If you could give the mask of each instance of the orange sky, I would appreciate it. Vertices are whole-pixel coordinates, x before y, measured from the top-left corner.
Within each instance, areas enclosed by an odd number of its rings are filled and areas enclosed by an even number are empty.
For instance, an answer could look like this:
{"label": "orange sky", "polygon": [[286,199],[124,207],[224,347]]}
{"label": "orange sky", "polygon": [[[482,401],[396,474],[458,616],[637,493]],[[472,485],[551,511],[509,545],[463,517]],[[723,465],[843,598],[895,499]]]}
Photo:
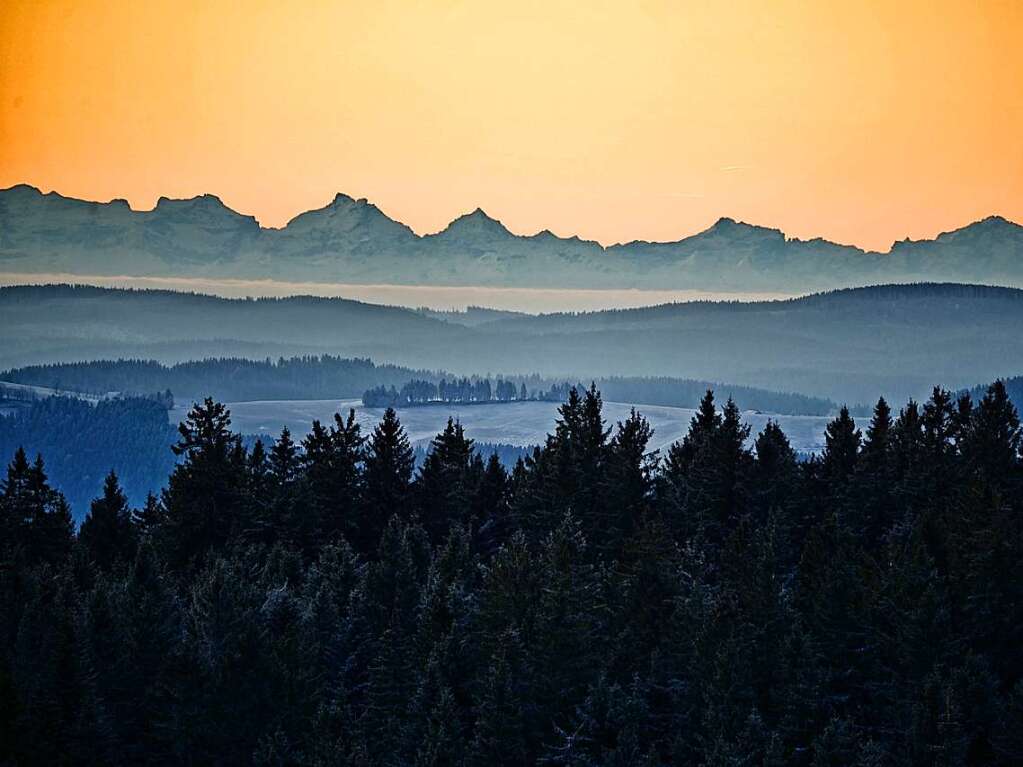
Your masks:
{"label": "orange sky", "polygon": [[368,199],[420,232],[437,230],[458,214],[480,205],[520,234],[545,229],[602,240],[677,239],[725,215],[781,228],[795,237],[819,236],[881,249],[906,236],[925,237],[993,213],[1023,222],[1023,1],[988,2],[664,1],[364,2],[67,2],[56,0],[4,0],[0,8],[0,188],[23,182],[72,196],[101,200],[124,196],[137,208],[151,207],[160,195],[180,197],[210,192],[267,225],[281,225],[301,210],[323,206],[337,190]]}

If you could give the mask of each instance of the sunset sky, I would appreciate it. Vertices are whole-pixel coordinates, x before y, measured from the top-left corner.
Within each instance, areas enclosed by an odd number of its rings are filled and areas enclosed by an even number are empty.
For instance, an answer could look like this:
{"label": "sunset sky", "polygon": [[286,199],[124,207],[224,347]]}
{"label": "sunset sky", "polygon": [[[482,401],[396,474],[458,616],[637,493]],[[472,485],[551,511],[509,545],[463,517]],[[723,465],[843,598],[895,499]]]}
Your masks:
{"label": "sunset sky", "polygon": [[22,182],[95,201],[124,197],[136,208],[151,208],[159,196],[184,197],[209,192],[268,226],[280,226],[300,211],[325,205],[339,191],[366,198],[420,232],[435,231],[459,214],[480,206],[520,234],[544,229],[605,241],[678,239],[726,216],[777,227],[798,238],[817,236],[884,250],[894,239],[927,237],[994,213],[1023,222],[1023,2],[826,2],[604,2],[597,0],[382,2],[66,2],[51,0],[4,0],[0,7],[0,188]]}

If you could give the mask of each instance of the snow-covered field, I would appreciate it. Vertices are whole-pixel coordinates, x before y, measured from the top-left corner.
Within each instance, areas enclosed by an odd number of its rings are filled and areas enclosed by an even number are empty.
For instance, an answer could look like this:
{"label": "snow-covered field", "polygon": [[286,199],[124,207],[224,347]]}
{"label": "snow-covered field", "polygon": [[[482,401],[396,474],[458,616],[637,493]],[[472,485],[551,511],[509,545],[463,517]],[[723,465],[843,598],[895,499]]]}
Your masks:
{"label": "snow-covered field", "polygon": [[[481,442],[529,445],[542,443],[546,434],[552,430],[557,416],[558,402],[514,402],[501,404],[430,406],[400,409],[398,415],[413,443],[426,443],[443,428],[449,415],[461,421],[469,437]],[[327,424],[338,411],[346,416],[350,407],[355,407],[357,420],[369,431],[384,413],[380,408],[364,408],[359,400],[290,400],[229,403],[233,429],[239,433],[276,435],[286,425],[296,437],[308,432],[314,418]],[[604,414],[609,426],[628,417],[633,406],[648,419],[654,430],[651,449],[660,449],[681,438],[687,432],[694,410],[684,408],[605,402]],[[769,419],[779,422],[796,451],[816,451],[824,446],[824,427],[829,419],[824,417],[771,415],[748,412],[743,415],[754,437]],[[171,417],[175,422],[183,419],[188,405],[171,410]]]}
{"label": "snow-covered field", "polygon": [[61,390],[48,387],[23,384],[0,380],[0,390],[6,389],[33,395],[40,398],[52,396],[67,396],[85,400],[92,402],[97,402],[105,396]]}

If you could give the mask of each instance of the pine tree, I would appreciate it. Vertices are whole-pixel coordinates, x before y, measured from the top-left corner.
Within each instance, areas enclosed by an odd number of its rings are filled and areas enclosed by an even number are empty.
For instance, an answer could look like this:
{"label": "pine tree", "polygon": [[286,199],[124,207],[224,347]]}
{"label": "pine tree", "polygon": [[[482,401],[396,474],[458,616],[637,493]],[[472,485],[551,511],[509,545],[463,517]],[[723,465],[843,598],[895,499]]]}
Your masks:
{"label": "pine tree", "polygon": [[693,502],[693,497],[701,491],[696,464],[699,456],[704,454],[706,462],[710,462],[715,451],[715,440],[721,425],[721,417],[716,408],[712,390],[707,390],[684,438],[669,447],[664,464],[659,495],[661,499],[662,514],[679,538],[688,538],[703,532],[707,524],[702,515],[703,509]]}
{"label": "pine tree", "polygon": [[136,544],[136,535],[127,500],[120,486],[116,475],[112,470],[106,478],[102,497],[93,501],[90,511],[82,523],[79,533],[79,541],[85,548],[94,563],[101,571],[108,572],[118,563],[127,563],[134,559]]}
{"label": "pine tree", "polygon": [[313,422],[312,431],[303,442],[305,475],[308,488],[309,513],[314,516],[320,526],[322,535],[327,541],[358,538],[359,513],[363,498],[363,480],[361,469],[364,453],[365,438],[355,417],[354,409],[350,409],[346,419],[339,414],[334,415],[334,425],[327,430],[317,421]]}
{"label": "pine tree", "polygon": [[73,523],[68,505],[63,496],[49,485],[42,457],[38,456],[33,464],[29,465],[24,450],[19,448],[8,468],[0,499],[0,516],[4,538],[0,551],[5,559],[23,558],[29,564],[47,563],[54,566],[62,564],[70,551],[73,537]]}
{"label": "pine tree", "polygon": [[893,483],[891,498],[897,513],[893,532],[904,539],[915,526],[919,509],[924,497],[931,489],[931,485],[924,476],[927,465],[923,445],[923,433],[918,404],[911,399],[900,413],[893,426],[891,441],[892,445]]}
{"label": "pine tree", "polygon": [[268,507],[264,512],[259,539],[271,543],[279,542],[311,557],[323,542],[321,526],[308,500],[307,486],[303,481],[301,456],[288,428],[284,427],[271,449],[268,461]]}
{"label": "pine tree", "polygon": [[472,519],[477,520],[476,535],[477,539],[476,548],[487,558],[493,555],[501,544],[506,541],[511,531],[511,516],[508,501],[510,480],[496,453],[492,453],[486,463],[472,500]]}
{"label": "pine tree", "polygon": [[350,408],[347,419],[342,419],[339,413],[334,415],[335,425],[331,430],[331,439],[334,449],[334,458],[332,476],[328,491],[333,499],[333,507],[324,519],[327,533],[332,538],[351,535],[357,530],[356,514],[363,490],[363,481],[361,472],[366,438],[362,435],[361,428],[355,417],[355,410]]}
{"label": "pine tree", "polygon": [[410,482],[414,465],[414,454],[406,434],[392,408],[388,408],[369,440],[365,463],[365,490],[363,511],[353,545],[360,551],[371,551],[375,547],[386,524],[393,515],[407,517]]}
{"label": "pine tree", "polygon": [[847,407],[843,406],[838,416],[827,425],[825,432],[826,445],[823,455],[823,470],[825,476],[835,489],[850,478],[855,468],[861,443],[861,433],[856,427]]}
{"label": "pine tree", "polygon": [[290,431],[285,425],[278,439],[274,442],[269,455],[269,464],[270,474],[278,489],[284,488],[296,480],[299,467],[298,449],[291,437]]}
{"label": "pine tree", "polygon": [[861,463],[863,470],[875,474],[883,473],[887,466],[891,444],[891,433],[893,424],[891,414],[891,410],[884,398],[880,397],[875,406],[870,424],[866,432],[861,455]]}
{"label": "pine tree", "polygon": [[19,446],[7,468],[6,478],[1,489],[0,506],[0,544],[4,547],[3,554],[5,560],[13,559],[17,550],[23,550],[27,542],[27,529],[33,517],[31,500],[28,486],[30,474],[30,469],[25,451]]}
{"label": "pine tree", "polygon": [[442,542],[453,526],[470,522],[466,515],[470,508],[470,500],[479,481],[479,467],[474,464],[473,441],[465,436],[462,425],[449,417],[445,430],[431,441],[429,452],[418,474],[414,488],[420,520],[434,543]]}
{"label": "pine tree", "polygon": [[721,425],[721,417],[716,408],[713,391],[708,389],[701,401],[698,409],[691,422],[689,430],[681,442],[673,444],[669,449],[665,464],[665,473],[671,480],[683,481],[689,471],[698,451],[715,436]]}
{"label": "pine tree", "polygon": [[262,439],[256,439],[247,461],[249,478],[249,493],[253,498],[264,500],[270,495],[270,462]]}
{"label": "pine tree", "polygon": [[208,551],[222,549],[235,534],[252,527],[252,521],[247,513],[245,488],[248,483],[247,464],[239,437],[230,431],[230,414],[224,405],[207,398],[203,404],[194,406],[179,427],[180,440],[173,448],[175,453],[183,458],[172,473],[162,499],[165,515],[158,536],[173,569],[186,569],[195,565]]}
{"label": "pine tree", "polygon": [[923,444],[933,470],[943,473],[949,468],[954,450],[959,420],[953,402],[951,393],[939,387],[934,387],[931,397],[923,408],[921,421],[923,429]]}
{"label": "pine tree", "polygon": [[709,409],[699,411],[687,437],[693,450],[685,481],[685,511],[691,531],[718,547],[741,516],[746,503],[748,475],[752,464],[752,456],[745,444],[749,434],[749,427],[741,423],[740,412],[730,397],[719,419],[709,419]]}
{"label": "pine tree", "polygon": [[1003,382],[999,380],[990,386],[985,395],[973,412],[964,441],[964,450],[971,465],[981,473],[990,486],[1001,489],[1007,489],[1019,481],[1020,467],[1020,450],[1023,443],[1023,430],[1015,407],[1009,399]]}
{"label": "pine tree", "polygon": [[132,520],[138,536],[142,540],[151,540],[154,534],[164,522],[164,511],[157,496],[151,492],[147,494],[146,500],[140,509],[132,510]]}
{"label": "pine tree", "polygon": [[653,431],[645,419],[632,408],[629,418],[617,424],[614,435],[608,446],[600,480],[600,502],[589,533],[597,549],[608,561],[619,556],[624,543],[647,519],[653,501],[653,478],[654,460],[647,450]]}
{"label": "pine tree", "polygon": [[799,547],[808,526],[803,503],[803,482],[797,457],[780,425],[769,420],[755,442],[755,459],[748,484],[750,512],[760,525],[771,525],[774,530],[779,571],[788,572],[798,559]]}
{"label": "pine tree", "polygon": [[866,540],[870,548],[878,546],[884,536],[891,528],[895,520],[895,508],[891,500],[891,492],[895,479],[893,455],[893,425],[890,408],[882,396],[876,404],[871,421],[866,433],[857,468],[859,483],[858,502],[851,511],[856,528]]}
{"label": "pine tree", "polygon": [[720,524],[727,529],[734,527],[743,514],[748,492],[747,478],[752,462],[751,454],[746,445],[750,432],[750,427],[742,423],[739,410],[733,399],[729,397],[723,410],[721,426],[716,439],[717,445],[715,457],[720,463],[722,476],[719,480],[721,484],[721,510],[719,514]]}

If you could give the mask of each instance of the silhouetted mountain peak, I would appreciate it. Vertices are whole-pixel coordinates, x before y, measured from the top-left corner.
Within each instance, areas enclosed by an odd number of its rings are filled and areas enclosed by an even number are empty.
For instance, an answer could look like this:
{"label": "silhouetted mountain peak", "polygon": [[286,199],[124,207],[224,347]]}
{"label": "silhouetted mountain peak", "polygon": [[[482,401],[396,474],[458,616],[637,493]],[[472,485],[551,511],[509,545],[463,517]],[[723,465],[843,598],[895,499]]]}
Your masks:
{"label": "silhouetted mountain peak", "polygon": [[345,247],[346,242],[364,248],[376,241],[391,248],[397,243],[414,240],[415,234],[404,224],[394,220],[365,198],[354,198],[339,191],[327,206],[299,214],[289,221],[281,232],[290,240],[304,235],[315,236],[318,246],[334,250]]}
{"label": "silhouetted mountain peak", "polygon": [[371,208],[374,210],[379,210],[376,206],[368,202],[367,198],[355,198],[339,191],[327,207],[331,209],[350,209]]}
{"label": "silhouetted mountain peak", "polygon": [[957,229],[939,234],[936,238],[916,240],[909,238],[893,243],[891,253],[902,253],[920,248],[927,248],[935,246],[971,247],[977,250],[977,255],[986,255],[983,251],[1008,248],[1013,252],[1018,252],[1018,248],[1023,248],[1023,227],[999,215],[992,215]]}
{"label": "silhouetted mountain peak", "polygon": [[154,209],[168,209],[190,207],[209,203],[215,201],[223,205],[219,198],[209,194],[205,194],[189,198],[172,198],[165,196],[159,197]]}
{"label": "silhouetted mountain peak", "polygon": [[40,197],[44,196],[40,189],[28,184],[22,183],[0,190],[0,194],[4,197]]}
{"label": "silhouetted mountain peak", "polygon": [[751,224],[728,217],[721,217],[709,228],[689,238],[683,238],[682,242],[712,238],[724,238],[738,240],[752,238],[765,238],[773,240],[784,241],[784,235],[780,230]]}
{"label": "silhouetted mountain peak", "polygon": [[969,232],[1002,232],[1019,235],[1023,231],[1023,227],[999,215],[992,215],[964,227],[958,231],[962,233]]}
{"label": "silhouetted mountain peak", "polygon": [[258,223],[254,217],[241,214],[225,205],[218,196],[210,194],[205,194],[194,197],[178,199],[161,196],[156,205],[149,215],[156,221],[168,221],[178,224],[198,223],[204,226],[208,226],[219,223],[241,225],[258,229]]}
{"label": "silhouetted mountain peak", "polygon": [[453,235],[490,235],[507,236],[511,234],[500,221],[490,216],[482,209],[478,207],[471,212],[458,217],[451,222],[440,234]]}

